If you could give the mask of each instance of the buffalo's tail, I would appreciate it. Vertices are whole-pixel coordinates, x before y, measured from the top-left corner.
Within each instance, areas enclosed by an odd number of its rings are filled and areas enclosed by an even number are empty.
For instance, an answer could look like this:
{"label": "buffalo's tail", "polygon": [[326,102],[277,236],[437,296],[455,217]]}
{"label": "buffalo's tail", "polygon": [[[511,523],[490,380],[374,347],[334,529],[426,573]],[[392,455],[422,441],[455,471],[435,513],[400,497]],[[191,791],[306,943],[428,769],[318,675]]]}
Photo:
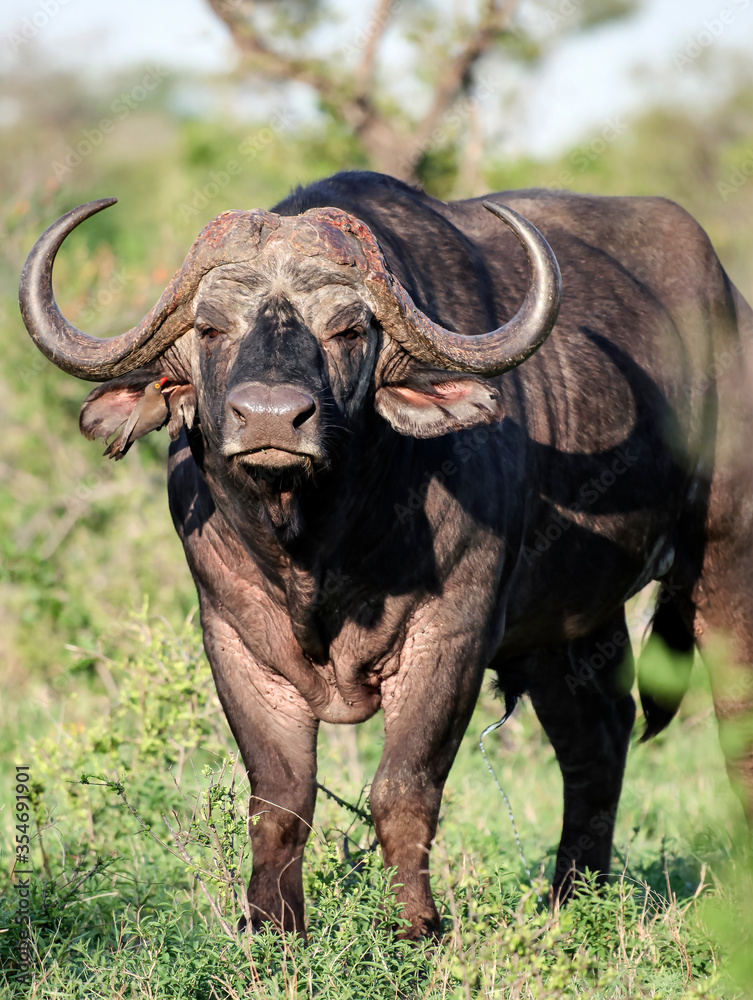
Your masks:
{"label": "buffalo's tail", "polygon": [[[645,719],[645,728],[640,741],[645,742],[663,730],[675,715],[688,688],[693,661],[694,645],[693,635],[683,619],[670,592],[662,586],[660,590],[652,625],[651,637],[639,660],[638,669],[638,686]],[[662,643],[655,642],[657,637]]]}

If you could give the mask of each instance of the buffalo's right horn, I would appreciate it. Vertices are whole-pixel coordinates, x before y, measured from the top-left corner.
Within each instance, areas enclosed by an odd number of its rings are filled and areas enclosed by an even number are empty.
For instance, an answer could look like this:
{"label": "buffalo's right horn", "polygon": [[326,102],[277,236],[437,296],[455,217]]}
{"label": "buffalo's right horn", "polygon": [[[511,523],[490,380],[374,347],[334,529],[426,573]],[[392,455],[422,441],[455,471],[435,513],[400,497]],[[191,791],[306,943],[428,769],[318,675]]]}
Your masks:
{"label": "buffalo's right horn", "polygon": [[418,308],[400,282],[390,274],[379,251],[371,254],[372,271],[369,276],[376,293],[383,323],[389,334],[414,356],[448,370],[472,373],[490,377],[506,372],[524,361],[538,349],[552,330],[560,308],[562,291],[560,270],[556,258],[547,241],[532,223],[506,206],[484,200],[483,206],[508,226],[523,246],[528,260],[530,279],[529,289],[517,313],[499,328],[485,333],[465,335],[443,328]]}
{"label": "buffalo's right horn", "polygon": [[90,202],[66,213],[40,237],[28,257],[21,276],[19,299],[23,320],[30,335],[43,354],[58,367],[72,375],[91,381],[105,381],[148,364],[178,337],[186,327],[185,320],[181,323],[175,313],[177,307],[186,296],[190,283],[182,270],[177,273],[155,307],[131,330],[112,338],[98,338],[83,333],[66,320],[58,308],[52,289],[52,270],[56,255],[65,238],[83,221],[115,203],[117,199],[109,198]]}

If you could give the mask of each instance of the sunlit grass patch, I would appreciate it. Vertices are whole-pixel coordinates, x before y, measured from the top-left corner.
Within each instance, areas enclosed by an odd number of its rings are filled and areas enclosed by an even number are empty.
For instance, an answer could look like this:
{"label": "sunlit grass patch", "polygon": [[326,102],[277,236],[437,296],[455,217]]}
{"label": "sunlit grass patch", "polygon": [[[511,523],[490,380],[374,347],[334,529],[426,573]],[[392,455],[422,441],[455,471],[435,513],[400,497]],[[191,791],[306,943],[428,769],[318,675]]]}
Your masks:
{"label": "sunlit grass patch", "polygon": [[[60,696],[71,700],[28,745],[35,826],[32,855],[33,996],[274,997],[649,997],[734,996],[724,977],[729,971],[745,982],[746,961],[733,959],[737,935],[747,934],[742,891],[727,889],[720,879],[731,863],[745,871],[726,825],[734,810],[700,672],[680,720],[654,744],[632,747],[615,843],[612,883],[600,893],[586,887],[568,907],[553,915],[546,904],[546,872],[552,866],[561,820],[561,785],[552,753],[526,703],[487,743],[487,752],[511,801],[533,883],[526,873],[503,802],[477,748],[477,735],[502,707],[489,697],[483,697],[451,775],[433,856],[434,885],[442,918],[442,939],[416,946],[396,939],[400,919],[375,845],[365,797],[381,748],[379,717],[357,729],[325,728],[320,744],[320,782],[341,801],[320,790],[315,826],[305,857],[308,941],[274,934],[236,935],[250,866],[246,836],[247,785],[214,692],[196,625],[189,623],[177,635],[162,621],[143,615],[127,626],[133,656],[108,663],[108,687],[73,676]],[[8,886],[0,903],[0,958],[6,976],[14,969],[13,921],[15,899]],[[8,879],[12,855],[11,814],[3,812],[2,866]]]}

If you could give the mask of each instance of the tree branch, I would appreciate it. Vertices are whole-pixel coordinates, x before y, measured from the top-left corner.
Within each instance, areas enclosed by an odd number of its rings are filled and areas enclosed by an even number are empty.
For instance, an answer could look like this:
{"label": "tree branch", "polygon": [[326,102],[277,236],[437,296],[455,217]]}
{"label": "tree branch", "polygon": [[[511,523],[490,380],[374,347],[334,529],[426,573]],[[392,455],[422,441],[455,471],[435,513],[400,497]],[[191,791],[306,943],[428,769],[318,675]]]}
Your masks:
{"label": "tree branch", "polygon": [[415,130],[413,145],[419,156],[423,146],[441,119],[458,96],[469,88],[472,69],[479,59],[486,53],[496,40],[501,32],[506,31],[516,6],[516,0],[500,3],[496,0],[488,0],[485,12],[480,23],[474,32],[468,39],[463,49],[450,63],[439,79],[430,108]]}
{"label": "tree branch", "polygon": [[210,7],[230,30],[234,44],[242,55],[255,63],[257,68],[281,80],[293,80],[309,84],[328,100],[335,101],[340,98],[340,89],[316,60],[297,59],[286,56],[274,50],[260,37],[250,18],[244,17],[239,7],[224,0],[208,0]]}
{"label": "tree branch", "polygon": [[[356,73],[355,83],[356,99],[368,100],[374,79],[377,51],[381,38],[389,23],[390,19],[389,11],[393,0],[377,0],[373,13],[366,26],[368,40],[364,50],[363,57]],[[372,33],[368,34],[368,28],[374,25]]]}
{"label": "tree branch", "polygon": [[462,49],[440,73],[428,111],[408,136],[389,115],[380,111],[374,99],[376,62],[380,43],[390,22],[392,0],[376,0],[365,33],[367,39],[360,64],[349,80],[336,77],[326,61],[288,56],[274,49],[260,34],[253,22],[253,1],[243,4],[227,0],[207,0],[212,9],[228,28],[237,48],[254,70],[276,79],[302,82],[312,87],[328,105],[331,114],[349,126],[361,142],[375,168],[407,180],[415,180],[415,169],[435,128],[460,94],[469,89],[474,65],[493,45],[501,32],[506,30],[518,0],[486,0],[479,22],[466,41]]}

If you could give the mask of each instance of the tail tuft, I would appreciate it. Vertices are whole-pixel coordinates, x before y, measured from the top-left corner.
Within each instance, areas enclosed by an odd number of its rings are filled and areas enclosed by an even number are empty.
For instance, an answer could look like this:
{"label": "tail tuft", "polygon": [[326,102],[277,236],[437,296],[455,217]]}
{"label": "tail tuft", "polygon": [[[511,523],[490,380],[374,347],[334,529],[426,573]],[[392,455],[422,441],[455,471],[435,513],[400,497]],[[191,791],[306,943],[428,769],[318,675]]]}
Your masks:
{"label": "tail tuft", "polygon": [[658,734],[669,724],[679,708],[679,702],[670,708],[662,707],[651,695],[644,691],[640,691],[641,702],[644,714],[645,727],[639,742],[646,742]]}

